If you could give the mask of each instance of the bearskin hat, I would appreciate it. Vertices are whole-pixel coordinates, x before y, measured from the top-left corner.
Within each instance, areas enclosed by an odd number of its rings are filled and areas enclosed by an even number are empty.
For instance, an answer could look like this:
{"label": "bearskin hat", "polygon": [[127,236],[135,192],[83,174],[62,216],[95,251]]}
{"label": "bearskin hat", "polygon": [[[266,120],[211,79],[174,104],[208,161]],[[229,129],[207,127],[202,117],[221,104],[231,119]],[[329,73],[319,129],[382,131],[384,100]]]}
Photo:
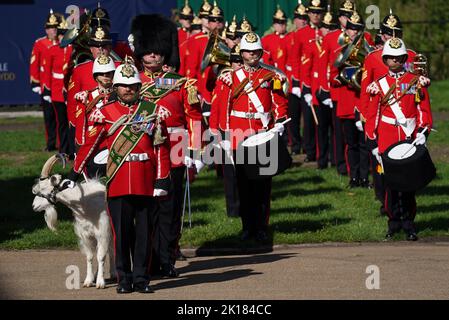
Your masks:
{"label": "bearskin hat", "polygon": [[165,57],[165,64],[178,70],[180,65],[178,42],[178,34],[176,24],[169,19],[159,14],[145,14],[136,16],[132,21],[131,32],[134,38],[133,44],[135,49],[134,52],[136,58],[140,60],[144,55],[152,53],[159,54]]}

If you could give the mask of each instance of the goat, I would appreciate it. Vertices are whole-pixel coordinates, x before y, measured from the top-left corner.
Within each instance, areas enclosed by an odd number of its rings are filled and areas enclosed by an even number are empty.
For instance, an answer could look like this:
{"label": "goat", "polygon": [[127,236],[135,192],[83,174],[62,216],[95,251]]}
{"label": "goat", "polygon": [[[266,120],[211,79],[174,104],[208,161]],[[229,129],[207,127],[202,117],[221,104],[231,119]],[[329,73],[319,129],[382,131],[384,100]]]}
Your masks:
{"label": "goat", "polygon": [[[74,217],[74,231],[78,238],[81,251],[86,257],[87,261],[87,274],[84,282],[83,287],[93,287],[95,282],[97,289],[105,288],[104,267],[106,256],[109,252],[110,272],[112,279],[115,272],[115,266],[113,254],[113,246],[111,226],[109,217],[106,210],[106,205],[105,196],[106,188],[102,183],[97,180],[90,180],[86,182],[79,183],[72,189],[67,189],[60,191],[58,188],[62,181],[62,176],[58,174],[50,175],[52,168],[58,160],[62,160],[65,167],[65,157],[62,155],[54,155],[46,161],[42,169],[41,175],[39,179],[33,187],[32,191],[35,196],[32,207],[35,212],[45,211],[45,220],[49,229],[56,232],[57,213],[55,205],[58,202],[71,209]],[[96,280],[94,283],[93,260],[96,248],[97,253],[98,269]]]}

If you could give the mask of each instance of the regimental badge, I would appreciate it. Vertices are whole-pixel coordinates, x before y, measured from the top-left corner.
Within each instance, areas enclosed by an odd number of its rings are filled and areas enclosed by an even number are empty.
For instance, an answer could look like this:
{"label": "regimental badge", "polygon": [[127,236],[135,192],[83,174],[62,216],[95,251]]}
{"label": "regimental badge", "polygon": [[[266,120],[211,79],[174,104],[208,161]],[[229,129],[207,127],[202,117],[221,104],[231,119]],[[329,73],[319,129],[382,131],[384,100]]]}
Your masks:
{"label": "regimental badge", "polygon": [[312,0],[312,5],[316,7],[319,7],[321,3],[320,0]]}
{"label": "regimental badge", "polygon": [[329,12],[327,12],[326,15],[325,15],[323,20],[325,24],[331,24],[332,22],[332,18],[333,18],[331,13]]}
{"label": "regimental badge", "polygon": [[98,27],[95,33],[95,38],[99,40],[100,40],[104,39],[105,35],[105,33],[103,29],[101,28],[103,27]]}
{"label": "regimental badge", "polygon": [[392,15],[390,15],[386,23],[388,26],[388,27],[392,28],[396,27],[396,26],[398,22],[396,18]]}
{"label": "regimental badge", "polygon": [[244,32],[250,32],[252,31],[251,26],[247,20],[245,20],[242,22],[241,29]]}
{"label": "regimental badge", "polygon": [[49,24],[53,24],[52,25],[57,23],[57,17],[53,14],[51,14],[49,18]]}
{"label": "regimental badge", "polygon": [[353,3],[351,1],[347,0],[344,4],[344,6],[343,4],[344,9],[349,10],[353,10]]}
{"label": "regimental badge", "polygon": [[202,7],[203,10],[206,11],[210,11],[212,7],[211,6],[208,2],[205,2]]}
{"label": "regimental badge", "polygon": [[284,19],[284,15],[283,11],[279,8],[278,8],[275,14],[274,18],[279,20],[283,20]]}
{"label": "regimental badge", "polygon": [[400,39],[398,38],[392,38],[389,43],[389,46],[393,49],[398,49],[402,47],[402,43]]}
{"label": "regimental badge", "polygon": [[248,43],[256,43],[257,41],[257,36],[256,34],[251,32],[252,33],[248,33],[245,38]]}
{"label": "regimental badge", "polygon": [[184,15],[189,15],[191,14],[191,10],[190,7],[186,6],[183,8],[181,13]]}
{"label": "regimental badge", "polygon": [[109,64],[110,60],[110,58],[109,57],[105,55],[101,55],[98,59],[98,63],[101,65],[105,65]]}
{"label": "regimental badge", "polygon": [[121,72],[122,76],[127,78],[131,78],[135,76],[135,71],[133,67],[132,69],[132,66],[128,64],[125,64],[121,70]]}
{"label": "regimental badge", "polygon": [[355,10],[353,14],[351,17],[351,22],[354,23],[359,23],[361,18],[360,17],[359,15]]}
{"label": "regimental badge", "polygon": [[214,7],[212,11],[212,16],[219,16],[221,13],[220,9],[218,7]]}
{"label": "regimental badge", "polygon": [[306,14],[306,10],[307,10],[305,6],[301,4],[298,8],[297,11],[297,13],[300,15],[304,15]]}
{"label": "regimental badge", "polygon": [[100,19],[105,17],[106,14],[105,13],[101,8],[99,8],[96,13],[96,18],[100,18]]}

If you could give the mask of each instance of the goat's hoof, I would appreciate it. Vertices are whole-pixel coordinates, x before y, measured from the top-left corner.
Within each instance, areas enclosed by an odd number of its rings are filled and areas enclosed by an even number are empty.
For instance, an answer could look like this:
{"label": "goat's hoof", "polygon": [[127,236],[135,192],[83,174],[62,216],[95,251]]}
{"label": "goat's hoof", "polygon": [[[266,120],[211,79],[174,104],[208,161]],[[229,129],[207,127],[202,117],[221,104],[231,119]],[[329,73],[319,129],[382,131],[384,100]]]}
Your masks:
{"label": "goat's hoof", "polygon": [[98,289],[104,289],[105,287],[105,281],[103,280],[97,280],[96,287]]}
{"label": "goat's hoof", "polygon": [[95,285],[93,281],[86,280],[83,285],[83,287],[87,288],[92,287],[96,286]]}

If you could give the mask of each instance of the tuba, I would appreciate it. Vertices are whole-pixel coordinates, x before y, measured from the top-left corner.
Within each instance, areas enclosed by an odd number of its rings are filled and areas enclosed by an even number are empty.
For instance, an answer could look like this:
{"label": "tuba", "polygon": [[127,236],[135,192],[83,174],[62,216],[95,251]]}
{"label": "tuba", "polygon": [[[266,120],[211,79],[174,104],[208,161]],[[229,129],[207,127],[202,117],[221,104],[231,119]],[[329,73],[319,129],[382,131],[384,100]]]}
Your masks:
{"label": "tuba", "polygon": [[361,91],[361,83],[363,70],[363,66],[366,56],[375,49],[369,45],[364,37],[364,32],[360,32],[351,43],[349,36],[343,33],[338,40],[339,44],[344,48],[335,61],[334,66],[339,69],[339,75],[338,79],[345,85],[349,85],[357,91]]}
{"label": "tuba", "polygon": [[231,49],[227,46],[225,42],[217,33],[213,33],[210,37],[205,51],[203,57],[201,64],[201,72],[203,72],[207,67],[211,65],[216,64],[224,66],[229,67],[231,66],[230,61],[230,55]]}

